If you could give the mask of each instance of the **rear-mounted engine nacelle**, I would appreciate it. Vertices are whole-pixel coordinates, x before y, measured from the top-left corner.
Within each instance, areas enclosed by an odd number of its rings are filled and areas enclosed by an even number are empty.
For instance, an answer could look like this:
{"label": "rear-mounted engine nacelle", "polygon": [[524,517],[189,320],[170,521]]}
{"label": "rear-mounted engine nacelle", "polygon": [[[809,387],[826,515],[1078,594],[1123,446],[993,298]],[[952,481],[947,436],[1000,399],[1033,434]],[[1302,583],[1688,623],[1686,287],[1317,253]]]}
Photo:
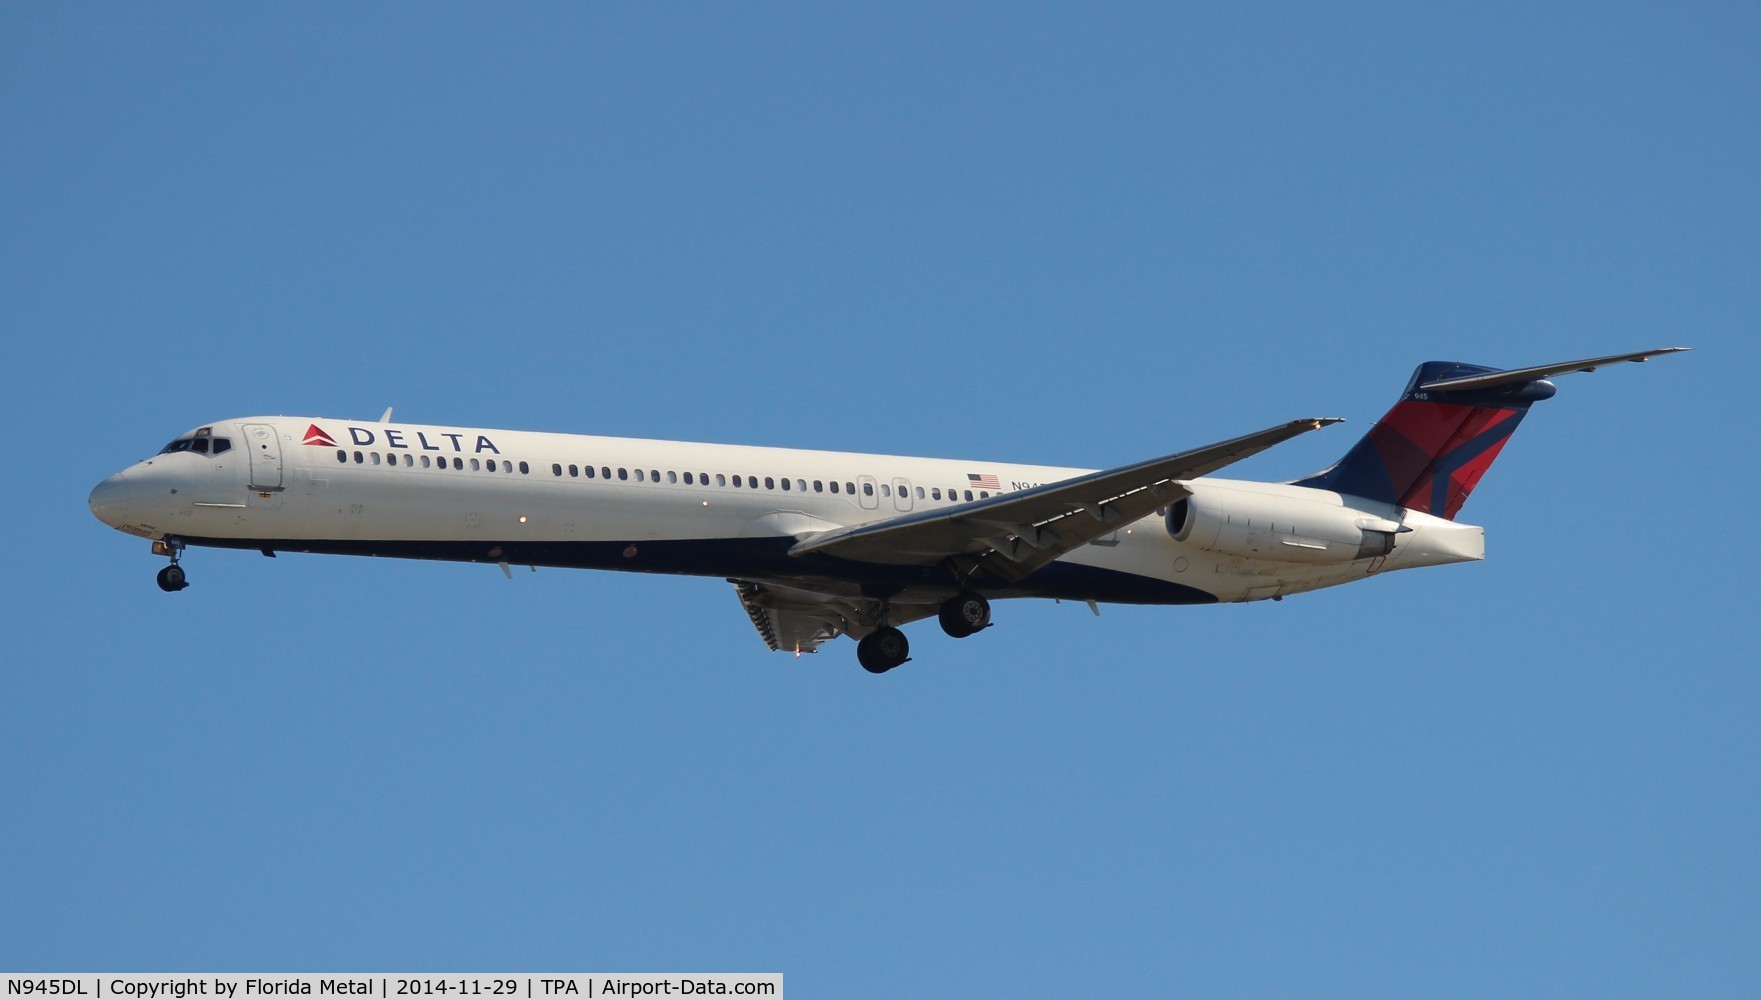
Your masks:
{"label": "rear-mounted engine nacelle", "polygon": [[1166,522],[1168,533],[1177,541],[1211,553],[1295,563],[1342,563],[1386,555],[1393,551],[1400,524],[1374,514],[1332,504],[1291,497],[1193,484],[1194,494],[1167,507]]}

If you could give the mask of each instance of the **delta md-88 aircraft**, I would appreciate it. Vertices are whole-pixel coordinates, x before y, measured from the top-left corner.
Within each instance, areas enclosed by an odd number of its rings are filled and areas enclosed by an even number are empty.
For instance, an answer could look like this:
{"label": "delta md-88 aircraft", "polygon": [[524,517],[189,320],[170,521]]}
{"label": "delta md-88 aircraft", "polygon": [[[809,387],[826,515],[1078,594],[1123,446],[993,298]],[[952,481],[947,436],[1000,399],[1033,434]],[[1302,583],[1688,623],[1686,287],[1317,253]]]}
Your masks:
{"label": "delta md-88 aircraft", "polygon": [[154,554],[169,557],[157,584],[172,593],[188,586],[180,557],[188,546],[430,559],[511,565],[621,570],[726,577],[763,640],[774,650],[808,653],[841,634],[855,638],[861,666],[880,674],[908,661],[904,624],[935,616],[949,636],[969,637],[989,626],[993,599],[1027,597],[1138,604],[1204,604],[1275,599],[1397,570],[1482,559],[1483,530],[1454,518],[1531,405],[1555,394],[1549,377],[1686,350],[1667,348],[1507,371],[1446,361],[1421,364],[1395,406],[1329,470],[1293,482],[1263,483],[1211,478],[1221,468],[1337,419],[1305,418],[1212,445],[1098,472],[1029,465],[406,424],[307,417],[250,417],[207,424],[179,436],[158,453],[102,481],[89,496],[93,514],[118,530],[152,540]]}

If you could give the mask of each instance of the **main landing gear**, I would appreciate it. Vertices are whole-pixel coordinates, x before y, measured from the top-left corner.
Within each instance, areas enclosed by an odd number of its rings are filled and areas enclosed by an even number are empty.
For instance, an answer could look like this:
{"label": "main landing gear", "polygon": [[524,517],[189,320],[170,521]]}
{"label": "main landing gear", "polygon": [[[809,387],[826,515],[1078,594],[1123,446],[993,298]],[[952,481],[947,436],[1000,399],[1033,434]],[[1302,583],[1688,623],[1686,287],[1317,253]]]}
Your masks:
{"label": "main landing gear", "polygon": [[[903,632],[892,626],[881,626],[858,641],[857,653],[860,664],[870,673],[881,674],[905,663],[909,658],[909,643]],[[968,637],[991,625],[990,605],[986,598],[967,591],[944,602],[938,614],[941,626],[948,635],[957,638]]]}
{"label": "main landing gear", "polygon": [[938,615],[941,628],[950,636],[956,638],[966,638],[990,626],[990,607],[987,600],[975,593],[967,592],[951,598],[942,605]]}
{"label": "main landing gear", "polygon": [[882,626],[858,641],[857,651],[859,662],[869,673],[882,674],[909,661],[909,642],[902,631],[892,626]]}
{"label": "main landing gear", "polygon": [[167,592],[177,592],[186,588],[188,584],[184,570],[179,564],[179,558],[185,546],[182,542],[168,538],[162,541],[156,541],[153,547],[155,555],[168,555],[171,561],[169,566],[162,568],[157,575],[156,582],[161,590]]}

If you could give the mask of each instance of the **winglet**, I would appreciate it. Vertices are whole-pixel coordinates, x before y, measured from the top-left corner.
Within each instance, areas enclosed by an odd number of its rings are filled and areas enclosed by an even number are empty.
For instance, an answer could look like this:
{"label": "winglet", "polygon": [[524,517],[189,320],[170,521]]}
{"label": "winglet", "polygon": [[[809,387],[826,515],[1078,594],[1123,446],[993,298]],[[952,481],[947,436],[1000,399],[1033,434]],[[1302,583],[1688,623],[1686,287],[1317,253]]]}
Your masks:
{"label": "winglet", "polygon": [[378,422],[381,423],[388,423],[391,419],[393,411],[393,407],[388,407],[384,412]]}

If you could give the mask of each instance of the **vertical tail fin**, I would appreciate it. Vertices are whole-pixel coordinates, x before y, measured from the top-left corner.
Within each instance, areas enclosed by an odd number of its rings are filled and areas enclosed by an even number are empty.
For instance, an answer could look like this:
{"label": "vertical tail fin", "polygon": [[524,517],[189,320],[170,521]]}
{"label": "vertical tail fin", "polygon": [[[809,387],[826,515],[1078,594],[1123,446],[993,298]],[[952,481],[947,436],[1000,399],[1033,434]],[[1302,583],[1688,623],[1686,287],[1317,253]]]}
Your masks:
{"label": "vertical tail fin", "polygon": [[1652,357],[1688,351],[1680,346],[1516,369],[1502,370],[1453,362],[1428,362],[1419,366],[1399,401],[1334,467],[1295,484],[1350,494],[1453,519],[1532,404],[1556,393],[1549,377],[1625,362],[1643,362]]}
{"label": "vertical tail fin", "polygon": [[1420,365],[1397,403],[1335,466],[1296,484],[1344,493],[1453,519],[1534,402],[1551,397],[1556,389],[1543,378],[1524,378],[1488,387],[1449,388],[1435,383],[1498,374],[1498,369],[1452,362],[1433,362]]}

